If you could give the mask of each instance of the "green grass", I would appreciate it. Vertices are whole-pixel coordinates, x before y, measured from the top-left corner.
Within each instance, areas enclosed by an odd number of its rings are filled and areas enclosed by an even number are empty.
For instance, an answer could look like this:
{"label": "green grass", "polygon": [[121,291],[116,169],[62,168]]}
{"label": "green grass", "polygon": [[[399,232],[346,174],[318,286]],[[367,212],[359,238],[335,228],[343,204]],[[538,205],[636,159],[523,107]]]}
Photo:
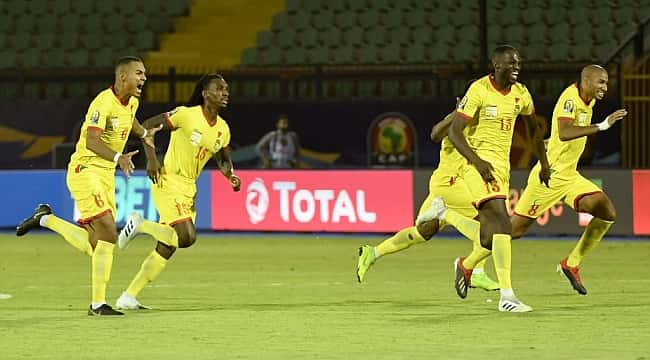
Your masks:
{"label": "green grass", "polygon": [[[581,270],[590,295],[580,297],[555,270],[556,263],[570,251],[573,241],[516,241],[513,246],[513,280],[518,296],[536,310],[526,314],[506,314],[497,312],[498,293],[472,290],[466,300],[457,299],[452,283],[452,260],[469,251],[469,242],[460,239],[436,240],[378,260],[362,285],[355,283],[356,248],[363,243],[377,244],[382,237],[254,236],[201,236],[194,248],[180,250],[158,280],[142,292],[139,300],[157,310],[132,312],[121,318],[93,318],[85,315],[90,297],[90,260],[55,236],[43,233],[18,239],[8,234],[0,235],[0,292],[11,293],[13,298],[0,301],[0,359],[453,359],[650,359],[650,310],[648,266],[649,241],[605,241],[589,255]],[[127,285],[154,244],[150,238],[139,238],[127,252],[117,251],[107,295],[112,303]]]}

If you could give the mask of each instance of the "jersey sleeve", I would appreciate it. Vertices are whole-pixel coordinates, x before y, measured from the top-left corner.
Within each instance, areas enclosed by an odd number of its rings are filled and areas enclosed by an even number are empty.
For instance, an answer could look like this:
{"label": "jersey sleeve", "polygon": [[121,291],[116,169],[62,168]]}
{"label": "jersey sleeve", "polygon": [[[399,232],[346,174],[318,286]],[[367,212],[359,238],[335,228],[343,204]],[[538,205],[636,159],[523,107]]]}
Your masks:
{"label": "jersey sleeve", "polygon": [[569,121],[573,122],[577,116],[575,116],[576,106],[574,100],[569,96],[562,96],[558,101],[558,114],[557,118],[561,121]]}
{"label": "jersey sleeve", "polygon": [[110,102],[106,100],[106,97],[97,97],[90,105],[86,114],[85,121],[87,124],[87,128],[96,128],[102,131],[106,130],[106,125],[110,112]]}
{"label": "jersey sleeve", "polygon": [[457,107],[457,113],[467,120],[472,120],[477,112],[482,106],[482,97],[483,99],[481,88],[475,81],[470,87],[464,97],[462,98]]}
{"label": "jersey sleeve", "polygon": [[533,115],[535,112],[535,108],[532,96],[529,91],[525,87],[524,89],[524,93],[522,96],[522,108],[520,114],[523,115]]}
{"label": "jersey sleeve", "polygon": [[164,113],[163,114],[165,121],[170,129],[173,130],[177,128],[182,127],[182,124],[186,107],[180,106],[174,109]]}

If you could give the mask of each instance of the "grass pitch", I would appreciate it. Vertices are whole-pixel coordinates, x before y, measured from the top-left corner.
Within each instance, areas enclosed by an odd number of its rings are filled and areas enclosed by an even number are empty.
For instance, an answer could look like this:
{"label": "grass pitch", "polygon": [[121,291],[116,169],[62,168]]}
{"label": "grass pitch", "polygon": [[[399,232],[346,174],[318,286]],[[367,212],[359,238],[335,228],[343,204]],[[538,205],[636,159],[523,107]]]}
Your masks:
{"label": "grass pitch", "polygon": [[[11,293],[13,298],[0,301],[0,359],[424,359],[650,359],[650,308],[648,266],[650,241],[605,241],[583,262],[582,275],[590,294],[582,297],[573,291],[565,278],[555,272],[556,263],[572,249],[573,241],[515,240],[513,247],[513,280],[518,297],[535,308],[531,314],[506,314],[497,312],[498,293],[473,289],[466,300],[458,299],[453,288],[452,260],[469,251],[470,242],[460,239],[436,239],[379,260],[370,270],[364,284],[357,284],[355,275],[357,247],[365,243],[378,244],[384,237],[346,237],[297,235],[200,235],[194,248],[179,250],[159,279],[140,294],[140,301],[156,309],[147,311],[131,311],[119,318],[95,318],[85,315],[90,299],[90,259],[53,235],[42,233],[19,238],[7,233],[0,235],[0,293]],[[154,244],[151,238],[141,237],[125,252],[117,250],[107,296],[111,304],[123,291]],[[487,271],[494,273],[491,261]]]}

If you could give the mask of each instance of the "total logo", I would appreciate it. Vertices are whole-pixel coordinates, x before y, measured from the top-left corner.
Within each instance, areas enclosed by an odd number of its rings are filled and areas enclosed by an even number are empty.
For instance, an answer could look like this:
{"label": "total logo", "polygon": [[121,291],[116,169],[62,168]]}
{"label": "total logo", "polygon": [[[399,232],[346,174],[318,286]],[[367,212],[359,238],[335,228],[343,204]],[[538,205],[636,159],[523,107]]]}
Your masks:
{"label": "total logo", "polygon": [[[273,181],[270,185],[270,189],[261,178],[256,178],[247,186],[246,203],[246,209],[251,224],[257,224],[263,222],[269,216],[277,217],[277,211],[281,220],[286,223],[290,223],[296,221],[300,223],[309,223],[315,220],[322,223],[374,223],[378,220],[376,213],[367,209],[366,202],[366,194],[364,190],[328,189],[313,189],[299,188],[297,181]],[[274,213],[269,215],[269,209]]]}

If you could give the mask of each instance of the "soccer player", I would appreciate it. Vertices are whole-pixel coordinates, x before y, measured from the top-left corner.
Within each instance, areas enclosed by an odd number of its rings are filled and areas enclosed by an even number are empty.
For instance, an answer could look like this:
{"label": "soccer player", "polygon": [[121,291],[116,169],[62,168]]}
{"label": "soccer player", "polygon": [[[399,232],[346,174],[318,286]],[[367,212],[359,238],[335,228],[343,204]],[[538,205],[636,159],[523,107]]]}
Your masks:
{"label": "soccer player", "polygon": [[[221,75],[209,74],[202,77],[196,84],[187,106],[180,106],[171,111],[147,119],[143,124],[147,128],[155,128],[161,124],[172,133],[164,159],[164,165],[162,170],[154,157],[148,156],[147,172],[154,184],[150,190],[160,217],[160,224],[145,220],[137,213],[131,214],[119,235],[118,246],[123,250],[138,233],[147,233],[157,240],[157,246],[144,261],[140,269],[128,287],[117,300],[116,305],[117,309],[147,309],[136,298],[143,288],[158,277],[177,248],[187,248],[196,242],[195,216],[196,181],[209,158],[215,158],[223,175],[228,179],[234,191],[240,191],[241,180],[233,173],[233,166],[227,149],[231,136],[228,124],[218,113],[228,105],[229,96],[228,85]],[[154,151],[149,148],[144,151]]]}
{"label": "soccer player", "polygon": [[[469,256],[457,258],[455,262],[456,279],[454,284],[459,297],[465,298],[471,282],[472,269],[482,260],[492,253],[500,289],[500,298],[498,309],[505,312],[523,312],[532,311],[531,307],[518,300],[513,291],[510,278],[511,256],[511,225],[505,202],[509,193],[510,152],[513,133],[517,116],[521,116],[526,122],[529,131],[534,140],[535,152],[540,159],[541,166],[539,177],[541,181],[547,183],[549,176],[549,167],[537,121],[534,116],[534,106],[532,98],[526,87],[517,81],[521,65],[519,51],[510,45],[503,45],[496,48],[492,56],[494,72],[473,82],[458,106],[448,133],[450,141],[467,160],[468,164],[463,167],[461,176],[466,182],[473,204],[478,211],[480,220],[480,242],[482,246],[476,247]],[[463,131],[475,117],[478,117],[476,128],[472,133],[464,135]]]}
{"label": "soccer player", "polygon": [[91,103],[88,109],[75,150],[71,157],[68,167],[66,180],[68,188],[80,213],[79,226],[74,225],[54,215],[50,207],[45,204],[39,205],[33,214],[17,226],[16,235],[21,237],[34,228],[42,227],[47,228],[61,235],[70,245],[92,257],[92,301],[87,315],[124,315],[109,306],[105,300],[106,287],[110,277],[113,260],[113,252],[117,237],[114,215],[116,211],[115,198],[115,169],[117,164],[127,177],[134,171],[134,165],[131,159],[138,151],[123,154],[129,133],[146,141],[146,147],[153,147],[153,136],[158,129],[147,130],[140,125],[135,116],[139,105],[139,100],[146,77],[143,61],[137,57],[123,57],[117,61],[115,68],[115,81],[113,86],[100,92]]}
{"label": "soccer player", "polygon": [[597,65],[588,65],[582,69],[580,81],[567,87],[559,97],[553,112],[551,135],[548,144],[548,156],[551,166],[551,176],[548,188],[540,185],[536,180],[540,170],[539,162],[530,172],[527,186],[516,206],[512,219],[512,238],[518,238],[524,235],[533,221],[561,199],[576,211],[589,213],[594,216],[585,229],[579,241],[568,257],[561,260],[558,267],[566,276],[574,289],[581,295],[587,295],[587,290],[580,279],[579,266],[584,256],[597,245],[616,219],[615,207],[605,193],[596,185],[581,175],[577,170],[577,165],[586,143],[587,136],[606,130],[628,114],[623,108],[613,112],[602,121],[592,125],[592,109],[596,101],[602,99],[607,91],[608,75],[605,69]]}
{"label": "soccer player", "polygon": [[[464,235],[473,242],[473,246],[480,246],[479,239],[479,225],[478,221],[473,220],[478,214],[472,203],[466,186],[459,174],[464,159],[449,141],[446,134],[453,118],[453,111],[434,126],[431,133],[431,140],[435,142],[441,142],[440,161],[436,170],[432,173],[429,183],[429,194],[420,207],[414,226],[405,228],[376,246],[365,245],[359,248],[359,253],[357,271],[357,280],[362,283],[368,270],[380,257],[406,249],[415,244],[422,243],[429,240],[441,229],[449,223],[453,225]],[[472,272],[471,283],[473,287],[482,288],[486,290],[498,290],[499,285],[484,272],[484,266],[486,258],[476,265]],[[443,199],[447,207],[444,221],[433,217],[446,209],[440,199]],[[473,127],[466,127],[465,132],[469,131]]]}

